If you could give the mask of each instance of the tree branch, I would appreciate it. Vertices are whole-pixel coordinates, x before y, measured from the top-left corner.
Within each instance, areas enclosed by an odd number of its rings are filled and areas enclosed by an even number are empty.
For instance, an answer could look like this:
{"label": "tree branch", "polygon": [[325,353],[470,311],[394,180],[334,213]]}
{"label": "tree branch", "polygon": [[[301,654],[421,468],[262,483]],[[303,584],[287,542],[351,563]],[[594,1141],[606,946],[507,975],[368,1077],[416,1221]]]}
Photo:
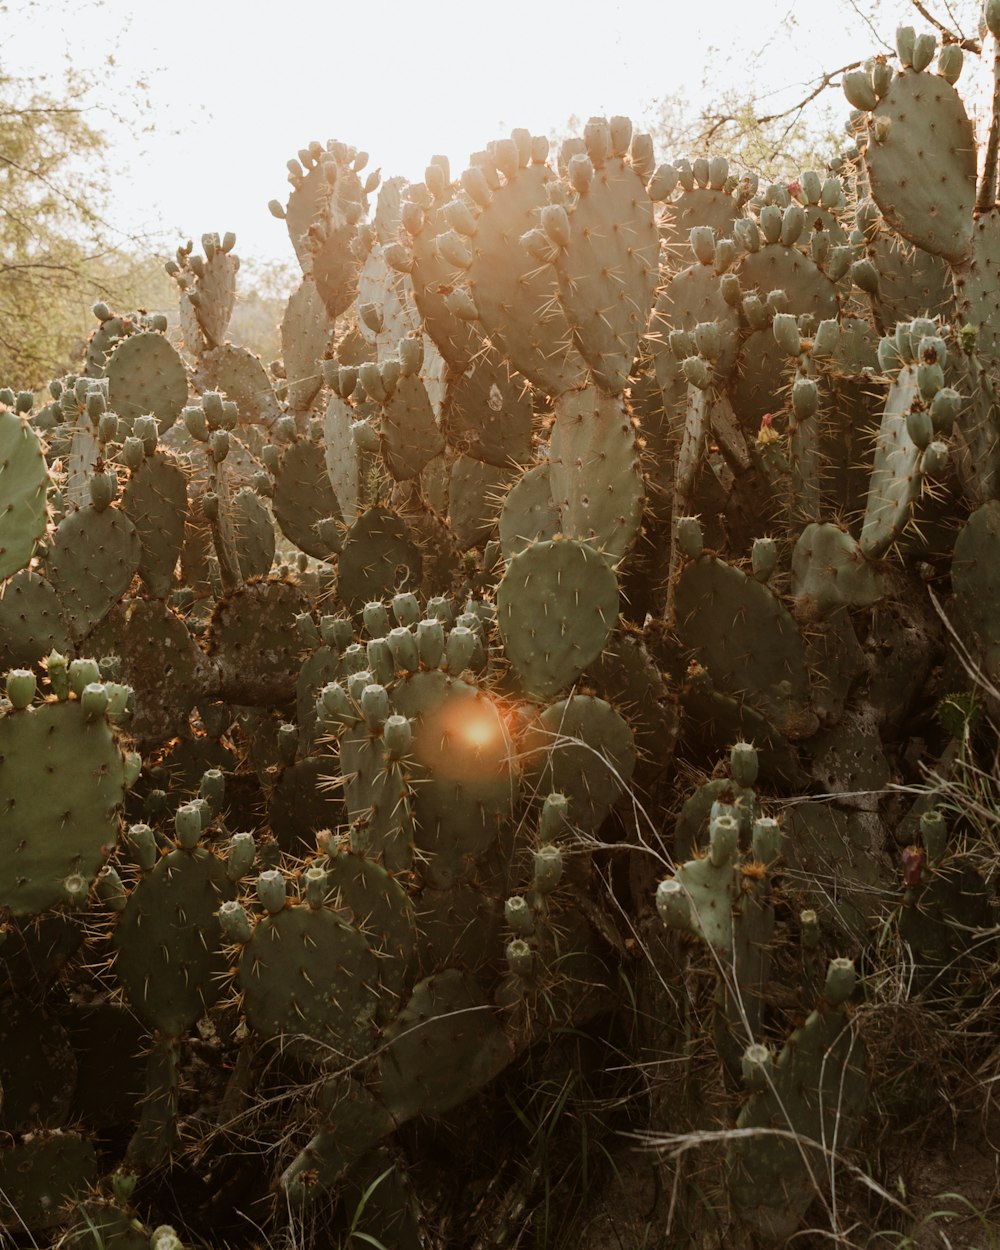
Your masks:
{"label": "tree branch", "polygon": [[998,43],[994,56],[994,85],[990,126],[982,174],[976,198],[976,210],[979,214],[995,208],[997,197],[998,154],[1000,156],[1000,43]]}
{"label": "tree branch", "polygon": [[856,61],[824,74],[814,89],[796,104],[780,112],[756,118],[759,124],[766,124],[786,118],[799,113],[825,90],[834,84],[834,80],[841,76],[845,73],[858,68],[862,65],[863,61]]}
{"label": "tree branch", "polygon": [[981,51],[981,45],[976,41],[962,36],[954,32],[931,13],[920,0],[911,0],[912,4],[924,19],[932,25],[941,33],[944,44],[956,43],[964,50],[979,55]]}

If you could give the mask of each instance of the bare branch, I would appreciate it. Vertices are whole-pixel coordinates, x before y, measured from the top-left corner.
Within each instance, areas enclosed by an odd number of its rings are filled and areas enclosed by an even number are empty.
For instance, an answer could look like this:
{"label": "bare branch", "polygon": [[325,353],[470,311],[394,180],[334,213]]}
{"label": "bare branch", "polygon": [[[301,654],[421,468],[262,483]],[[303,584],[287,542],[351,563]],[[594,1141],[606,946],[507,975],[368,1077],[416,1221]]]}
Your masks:
{"label": "bare branch", "polygon": [[814,89],[796,104],[780,112],[760,117],[756,120],[761,124],[766,124],[800,114],[806,106],[814,100],[828,88],[834,85],[835,80],[845,73],[858,68],[862,65],[863,61],[855,61],[836,70],[830,71],[823,75]]}
{"label": "bare branch", "polygon": [[997,199],[997,186],[998,156],[1000,156],[1000,44],[998,44],[994,57],[994,85],[990,126],[982,174],[976,200],[976,210],[980,213],[987,212],[995,207]]}
{"label": "bare branch", "polygon": [[979,55],[981,51],[981,45],[975,40],[963,37],[960,33],[955,33],[930,12],[920,0],[911,0],[912,4],[924,19],[932,25],[941,33],[944,44],[956,43],[964,50]]}

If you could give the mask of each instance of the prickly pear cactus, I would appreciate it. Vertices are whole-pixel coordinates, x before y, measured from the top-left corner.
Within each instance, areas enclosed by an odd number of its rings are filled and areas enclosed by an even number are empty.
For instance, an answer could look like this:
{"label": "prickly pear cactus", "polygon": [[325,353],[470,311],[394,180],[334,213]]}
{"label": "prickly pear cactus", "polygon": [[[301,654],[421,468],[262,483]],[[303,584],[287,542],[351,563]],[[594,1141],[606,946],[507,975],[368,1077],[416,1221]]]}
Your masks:
{"label": "prickly pear cactus", "polygon": [[[905,812],[906,788],[990,777],[978,758],[996,715],[998,518],[996,144],[978,165],[956,46],[901,28],[895,61],[880,54],[844,76],[852,142],[827,168],[769,185],[709,153],[658,165],[651,140],[623,117],[593,118],[558,151],[521,129],[475,153],[458,179],[438,156],[417,184],[366,172],[368,154],[339,141],[308,143],[289,164],[288,203],[273,201],[302,272],[281,323],[282,358],[269,368],[228,338],[240,273],[231,233],[182,246],[167,267],[178,285],[178,317],[96,310],[80,373],[52,382],[47,399],[0,390],[0,661],[9,672],[0,706],[0,945],[3,1227],[19,1238],[173,1246],[217,1227],[228,1240],[244,1207],[277,1245],[307,1207],[323,1245],[371,1235],[417,1246],[426,1218],[486,1245],[479,1124],[511,1170],[549,1137],[529,1131],[540,1088],[575,1089],[584,1038],[600,1069],[683,1073],[683,1097],[642,1106],[669,1133],[736,1128],[698,1194],[767,1246],[793,1237],[830,1156],[846,1153],[887,1101],[870,1098],[863,1033],[885,979],[857,977],[897,933],[915,967],[906,994],[974,993],[993,976],[995,886],[974,821],[958,821],[947,848],[932,798]],[[175,1202],[174,1179],[198,1176],[197,1193]]]}

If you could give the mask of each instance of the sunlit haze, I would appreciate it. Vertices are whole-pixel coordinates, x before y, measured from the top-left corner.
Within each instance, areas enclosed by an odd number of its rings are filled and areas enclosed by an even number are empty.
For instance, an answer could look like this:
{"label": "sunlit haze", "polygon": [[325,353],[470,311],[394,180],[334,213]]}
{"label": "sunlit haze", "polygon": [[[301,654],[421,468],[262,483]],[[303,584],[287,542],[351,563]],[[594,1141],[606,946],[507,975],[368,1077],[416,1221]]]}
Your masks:
{"label": "sunlit haze", "polygon": [[[65,67],[100,75],[107,88],[94,96],[94,124],[110,130],[111,223],[122,232],[148,231],[168,246],[206,231],[235,230],[241,255],[263,259],[291,259],[285,227],[266,212],[269,199],[287,197],[285,162],[310,141],[337,138],[370,152],[372,168],[419,179],[430,155],[444,153],[459,173],[471,153],[519,125],[541,134],[564,132],[571,116],[629,114],[638,125],[655,114],[657,99],[679,92],[696,107],[727,87],[747,87],[776,108],[794,101],[819,74],[879,50],[875,35],[851,11],[848,0],[801,0],[792,8],[714,1],[682,5],[673,0],[541,0],[507,0],[494,6],[437,0],[430,4],[321,4],[311,0],[283,0],[279,3],[177,0],[168,5],[136,5],[133,0],[83,0],[71,5],[49,0],[13,0],[4,7],[4,71],[39,79],[58,92]],[[122,107],[135,81],[145,79],[154,132],[134,138],[110,123],[100,106]],[[880,29],[890,32],[899,18],[921,25],[912,4],[888,0],[881,8]],[[789,31],[780,24],[791,13],[796,21]]]}

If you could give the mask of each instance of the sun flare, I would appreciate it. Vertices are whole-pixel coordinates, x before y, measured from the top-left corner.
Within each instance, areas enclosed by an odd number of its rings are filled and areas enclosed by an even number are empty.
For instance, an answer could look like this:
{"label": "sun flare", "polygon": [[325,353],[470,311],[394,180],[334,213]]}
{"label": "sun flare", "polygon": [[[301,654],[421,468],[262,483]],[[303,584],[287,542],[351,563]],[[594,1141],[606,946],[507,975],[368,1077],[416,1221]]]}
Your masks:
{"label": "sun flare", "polygon": [[480,694],[454,698],[425,718],[416,733],[414,742],[417,758],[435,776],[466,782],[490,781],[508,773],[511,765],[510,734],[505,721],[506,709],[500,704]]}

